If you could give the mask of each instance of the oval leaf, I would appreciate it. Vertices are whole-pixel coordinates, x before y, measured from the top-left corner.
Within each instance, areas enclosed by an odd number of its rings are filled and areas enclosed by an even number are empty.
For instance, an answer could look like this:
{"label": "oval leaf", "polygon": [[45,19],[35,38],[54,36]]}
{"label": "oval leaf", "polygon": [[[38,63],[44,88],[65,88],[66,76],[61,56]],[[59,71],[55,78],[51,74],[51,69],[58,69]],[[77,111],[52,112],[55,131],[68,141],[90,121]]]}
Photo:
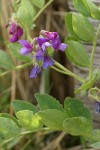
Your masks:
{"label": "oval leaf", "polygon": [[33,4],[34,5],[39,8],[42,8],[44,6],[45,2],[45,0],[31,0],[31,1]]}
{"label": "oval leaf", "polygon": [[70,61],[71,61],[77,65],[84,67],[89,67],[90,62],[89,64],[89,58],[88,54],[85,49],[84,47],[81,43],[71,40],[72,41],[67,41],[68,45],[68,47],[66,51],[66,53]]}

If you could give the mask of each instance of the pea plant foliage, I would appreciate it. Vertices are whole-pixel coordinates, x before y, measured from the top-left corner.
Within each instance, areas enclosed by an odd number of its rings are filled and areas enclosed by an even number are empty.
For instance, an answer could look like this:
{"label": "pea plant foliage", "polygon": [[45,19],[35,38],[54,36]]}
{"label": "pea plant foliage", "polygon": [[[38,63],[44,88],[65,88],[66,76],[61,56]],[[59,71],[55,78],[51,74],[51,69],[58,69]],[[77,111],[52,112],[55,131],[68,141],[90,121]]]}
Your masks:
{"label": "pea plant foliage", "polygon": [[[9,73],[14,70],[16,71],[31,66],[30,76],[31,80],[36,77],[41,75],[43,71],[49,68],[53,69],[63,74],[68,75],[79,81],[81,86],[75,90],[76,95],[81,94],[87,95],[94,100],[94,104],[96,107],[96,111],[99,116],[100,110],[100,89],[94,86],[96,82],[100,81],[100,72],[99,68],[93,68],[95,54],[97,41],[99,36],[100,24],[96,30],[90,20],[100,20],[100,7],[96,6],[91,0],[73,0],[74,7],[78,11],[67,13],[65,17],[65,25],[69,33],[67,37],[65,37],[65,42],[61,41],[59,33],[56,31],[52,32],[42,29],[40,32],[38,37],[31,37],[30,30],[35,28],[35,21],[43,12],[54,0],[49,0],[46,4],[45,0],[19,0],[21,1],[14,0],[13,5],[15,11],[9,19],[6,25],[10,39],[7,43],[8,50],[10,51],[6,52],[0,49],[0,78],[1,78]],[[68,97],[64,101],[64,106],[60,104],[59,100],[57,100],[53,97],[47,94],[41,94],[37,93],[34,95],[38,103],[38,107],[34,105],[23,100],[14,100],[11,104],[15,112],[15,116],[5,113],[0,113],[0,144],[1,146],[11,140],[13,140],[17,137],[27,134],[42,131],[42,132],[49,131],[64,131],[69,134],[76,136],[82,136],[91,146],[96,148],[100,148],[100,129],[94,129],[92,117],[90,112],[83,104],[81,99]],[[77,66],[87,68],[88,72],[88,76],[84,78],[78,75],[66,68],[58,62],[53,58],[53,54],[60,51],[65,54],[70,61]],[[90,42],[93,46],[91,50],[91,55],[88,55],[87,49],[84,45]],[[18,66],[15,65],[11,57],[11,55],[22,62],[22,64]]]}

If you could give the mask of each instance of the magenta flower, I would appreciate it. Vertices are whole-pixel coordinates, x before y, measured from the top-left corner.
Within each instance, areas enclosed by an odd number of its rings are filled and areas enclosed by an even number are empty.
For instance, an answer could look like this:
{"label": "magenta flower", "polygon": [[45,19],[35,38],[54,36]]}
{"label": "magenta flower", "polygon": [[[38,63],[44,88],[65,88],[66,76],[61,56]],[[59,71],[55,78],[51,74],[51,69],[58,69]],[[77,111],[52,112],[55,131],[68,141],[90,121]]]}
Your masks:
{"label": "magenta flower", "polygon": [[36,40],[40,47],[41,47],[43,43],[48,42],[49,42],[49,39],[47,38],[43,38],[37,37]]}
{"label": "magenta flower", "polygon": [[32,70],[30,74],[30,78],[36,78],[38,74],[41,74],[41,67],[37,65],[38,66],[34,66],[34,68]]}
{"label": "magenta flower", "polygon": [[12,22],[12,24],[10,26],[9,34],[13,36],[10,38],[10,42],[15,42],[19,40],[19,39],[23,34],[23,30],[16,22]]}
{"label": "magenta flower", "polygon": [[20,51],[21,54],[24,55],[25,55],[32,52],[33,48],[33,44],[31,44],[26,40],[20,40],[18,41],[23,47]]}

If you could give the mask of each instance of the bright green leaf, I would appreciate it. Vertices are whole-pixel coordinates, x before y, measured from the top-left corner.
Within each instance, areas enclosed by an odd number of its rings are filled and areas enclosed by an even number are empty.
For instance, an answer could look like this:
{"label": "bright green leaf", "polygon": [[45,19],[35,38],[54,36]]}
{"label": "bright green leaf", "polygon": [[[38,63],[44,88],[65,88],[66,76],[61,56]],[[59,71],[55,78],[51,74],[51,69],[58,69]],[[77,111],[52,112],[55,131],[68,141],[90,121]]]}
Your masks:
{"label": "bright green leaf", "polygon": [[39,8],[42,8],[44,6],[45,2],[45,0],[31,0],[31,1],[33,4],[34,5]]}
{"label": "bright green leaf", "polygon": [[18,121],[15,117],[9,114],[5,113],[0,113],[0,117],[2,117],[12,119],[19,127]]}
{"label": "bright green leaf", "polygon": [[12,106],[13,106],[15,112],[17,113],[18,111],[25,110],[29,110],[33,112],[34,113],[38,112],[37,111],[36,107],[32,104],[25,101],[20,100],[16,100],[12,102]]}
{"label": "bright green leaf", "polygon": [[82,102],[76,98],[69,98],[69,97],[65,99],[64,103],[64,107],[66,114],[68,118],[78,117],[81,116],[86,118],[90,120],[92,120],[91,115],[91,114],[87,108],[85,107],[84,106]]}
{"label": "bright green leaf", "polygon": [[11,58],[7,53],[8,52],[5,52],[1,50],[0,51],[0,67],[4,68],[5,69],[9,69],[7,70],[12,69],[14,68],[14,66],[13,62]]}
{"label": "bright green leaf", "polygon": [[79,135],[86,136],[91,133],[92,129],[92,124],[91,123],[87,118],[83,117],[72,117],[74,118],[69,118],[64,121],[63,124],[64,130],[68,133],[72,135],[74,135],[78,136]]}
{"label": "bright green leaf", "polygon": [[43,125],[41,121],[39,116],[33,114],[33,112],[28,110],[24,110],[17,112],[16,115],[19,120],[19,124],[27,130],[32,131],[36,131],[40,129],[42,129]]}
{"label": "bright green leaf", "polygon": [[73,30],[78,37],[84,41],[88,42],[92,42],[94,40],[95,32],[94,27],[93,26],[87,18],[79,14],[73,13],[72,16],[72,24]]}
{"label": "bright green leaf", "polygon": [[25,28],[31,28],[33,23],[33,18],[35,14],[35,11],[33,7],[30,2],[26,0],[22,0],[20,7],[18,8],[17,15],[19,19],[22,23]]}
{"label": "bright green leaf", "polygon": [[10,51],[13,55],[13,56],[19,60],[21,60],[23,62],[27,62],[32,61],[31,57],[27,55],[23,56],[20,52],[20,49],[23,47],[18,43],[9,43],[8,46]]}
{"label": "bright green leaf", "polygon": [[71,40],[72,41],[67,41],[68,47],[66,51],[67,56],[69,59],[71,61],[77,65],[84,67],[89,67],[89,63],[90,65],[89,60],[89,56],[86,50],[82,44],[78,42]]}
{"label": "bright green leaf", "polygon": [[58,100],[57,100],[53,97],[49,95],[45,94],[40,94],[36,93],[35,96],[39,104],[39,106],[41,110],[52,109],[56,109],[62,111],[64,111],[62,106],[59,102]]}
{"label": "bright green leaf", "polygon": [[16,123],[11,119],[2,117],[0,117],[0,137],[3,141],[4,140],[14,137],[20,133],[20,130]]}
{"label": "bright green leaf", "polygon": [[87,5],[87,0],[73,0],[74,2],[74,7],[82,14],[87,17],[91,16],[91,14],[89,10],[88,3]]}
{"label": "bright green leaf", "polygon": [[67,13],[67,15],[65,17],[65,23],[66,27],[71,34],[75,39],[78,39],[78,37],[73,30],[72,19],[72,13]]}
{"label": "bright green leaf", "polygon": [[44,124],[46,126],[53,130],[63,130],[63,125],[62,127],[63,123],[63,122],[66,118],[66,114],[63,112],[56,109],[46,109],[48,110],[40,111],[38,114],[41,119],[41,120]]}
{"label": "bright green leaf", "polygon": [[99,7],[97,7],[93,2],[92,4],[91,0],[87,0],[87,2],[91,15],[94,19],[96,19],[100,20],[100,12]]}

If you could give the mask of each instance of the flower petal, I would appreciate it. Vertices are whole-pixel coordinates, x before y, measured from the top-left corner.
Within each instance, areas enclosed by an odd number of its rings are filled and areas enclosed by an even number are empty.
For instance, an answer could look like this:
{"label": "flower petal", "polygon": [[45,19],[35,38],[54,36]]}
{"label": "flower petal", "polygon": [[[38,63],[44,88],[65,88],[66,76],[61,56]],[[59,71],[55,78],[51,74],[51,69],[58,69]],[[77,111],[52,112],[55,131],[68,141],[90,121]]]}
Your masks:
{"label": "flower petal", "polygon": [[10,38],[10,42],[14,42],[18,41],[19,38],[18,38],[17,34],[15,34]]}
{"label": "flower petal", "polygon": [[54,65],[55,62],[52,58],[51,60],[51,56],[50,58],[47,54],[44,58],[43,68],[46,69],[49,67]]}
{"label": "flower petal", "polygon": [[37,61],[45,59],[44,58],[44,53],[46,53],[41,50],[40,50],[36,53],[36,57]]}
{"label": "flower petal", "polygon": [[17,28],[17,34],[19,38],[23,35],[23,30],[19,25]]}
{"label": "flower petal", "polygon": [[21,54],[24,55],[28,54],[29,52],[27,48],[25,47],[23,47],[20,51]]}
{"label": "flower petal", "polygon": [[41,47],[44,42],[48,42],[50,40],[47,38],[43,38],[37,37],[36,40],[38,43],[40,47]]}
{"label": "flower petal", "polygon": [[59,34],[55,40],[52,40],[52,46],[54,49],[58,49],[58,48],[61,43],[61,41],[59,36]]}
{"label": "flower petal", "polygon": [[48,42],[46,42],[42,44],[42,50],[45,51],[46,51],[47,48],[53,45]]}
{"label": "flower petal", "polygon": [[41,67],[39,66],[34,66],[34,67],[31,72],[30,74],[30,78],[36,78],[39,73],[40,75],[41,71]]}
{"label": "flower petal", "polygon": [[12,34],[17,31],[17,23],[16,22],[12,22],[11,26],[10,27],[9,34]]}
{"label": "flower petal", "polygon": [[19,40],[18,42],[23,46],[29,49],[32,49],[33,48],[31,44],[26,40]]}
{"label": "flower petal", "polygon": [[63,53],[65,51],[68,46],[67,44],[63,43],[61,43],[58,48],[58,50],[62,51]]}

